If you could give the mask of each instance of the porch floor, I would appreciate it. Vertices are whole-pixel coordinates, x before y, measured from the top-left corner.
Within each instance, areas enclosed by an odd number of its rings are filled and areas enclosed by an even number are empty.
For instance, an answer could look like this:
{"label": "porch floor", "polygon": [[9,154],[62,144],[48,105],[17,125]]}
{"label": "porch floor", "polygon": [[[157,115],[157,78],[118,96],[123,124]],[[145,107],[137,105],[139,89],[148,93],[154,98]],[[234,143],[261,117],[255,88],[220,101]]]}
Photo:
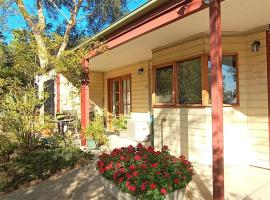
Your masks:
{"label": "porch floor", "polygon": [[[270,200],[270,170],[255,167],[251,166],[225,166],[225,200]],[[192,181],[189,185],[186,192],[186,200],[208,200],[212,199],[212,170],[211,166],[200,165],[198,164],[194,164],[195,169],[196,173]]]}

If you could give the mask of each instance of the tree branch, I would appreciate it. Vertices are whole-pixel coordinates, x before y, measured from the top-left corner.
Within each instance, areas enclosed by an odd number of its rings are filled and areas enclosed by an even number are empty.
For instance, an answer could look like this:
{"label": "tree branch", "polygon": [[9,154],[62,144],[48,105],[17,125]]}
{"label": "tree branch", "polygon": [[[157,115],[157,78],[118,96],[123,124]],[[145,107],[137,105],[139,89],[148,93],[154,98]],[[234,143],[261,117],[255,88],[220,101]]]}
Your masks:
{"label": "tree branch", "polygon": [[76,5],[76,0],[73,0],[74,6],[74,8],[71,12],[70,10],[71,14],[70,19],[68,21],[65,33],[64,34],[62,43],[58,51],[57,56],[58,58],[65,49],[69,40],[70,33],[73,27],[75,26],[76,22],[76,18],[78,14],[80,8],[83,1],[84,0],[78,0],[78,2]]}
{"label": "tree branch", "polygon": [[68,21],[69,21],[69,19],[63,11],[51,0],[49,0],[53,5],[60,13],[60,15],[61,13],[63,17]]}
{"label": "tree branch", "polygon": [[16,3],[23,17],[31,29],[35,32],[37,32],[37,30],[33,21],[31,17],[27,11],[24,4],[22,0],[15,0]]}
{"label": "tree branch", "polygon": [[38,16],[39,20],[38,25],[38,29],[42,32],[43,32],[46,26],[46,23],[45,18],[43,12],[43,5],[41,0],[37,0],[36,2],[37,6]]}

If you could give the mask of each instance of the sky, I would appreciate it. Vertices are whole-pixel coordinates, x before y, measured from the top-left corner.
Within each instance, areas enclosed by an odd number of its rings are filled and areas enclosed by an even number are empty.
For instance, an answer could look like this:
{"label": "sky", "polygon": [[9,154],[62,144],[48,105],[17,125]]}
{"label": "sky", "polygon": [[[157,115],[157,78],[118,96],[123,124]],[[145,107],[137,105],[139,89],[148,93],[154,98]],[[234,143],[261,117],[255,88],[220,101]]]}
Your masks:
{"label": "sky", "polygon": [[[21,17],[20,14],[13,16],[8,18],[8,24],[11,30],[12,29],[18,29],[22,28],[26,26],[24,21],[22,17]],[[128,8],[130,12],[131,12],[142,5],[148,1],[149,0],[130,0],[130,3],[128,4]],[[12,39],[12,35],[11,32],[4,32],[5,40],[8,44]],[[32,0],[24,0],[24,4],[25,2],[27,6],[28,4],[28,7],[32,7],[33,3]]]}

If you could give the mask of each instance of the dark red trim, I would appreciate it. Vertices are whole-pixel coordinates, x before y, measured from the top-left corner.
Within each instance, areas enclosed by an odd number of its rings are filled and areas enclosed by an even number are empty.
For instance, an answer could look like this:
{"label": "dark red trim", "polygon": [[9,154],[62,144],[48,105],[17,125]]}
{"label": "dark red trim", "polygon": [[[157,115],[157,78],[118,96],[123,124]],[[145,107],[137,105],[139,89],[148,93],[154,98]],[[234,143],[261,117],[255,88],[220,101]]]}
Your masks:
{"label": "dark red trim", "polygon": [[61,75],[59,74],[57,74],[56,79],[56,89],[57,93],[56,96],[57,100],[56,107],[56,112],[59,113],[61,109],[60,108],[60,104],[61,104],[60,100],[61,96],[60,98],[61,95],[60,90],[61,86],[60,88],[60,79]]}
{"label": "dark red trim", "polygon": [[[268,29],[266,32],[266,44],[267,60],[267,76],[268,92],[268,124],[269,140],[269,169],[270,167],[270,32]],[[270,24],[269,27],[270,29]]]}
{"label": "dark red trim", "polygon": [[[109,49],[114,48],[138,37],[153,31],[185,17],[206,8],[206,5],[204,5],[202,0],[171,0],[145,15],[125,26],[124,26],[113,33],[106,37],[106,43]],[[88,57],[93,57],[98,54],[93,55],[91,52]]]}
{"label": "dark red trim", "polygon": [[[89,85],[86,83],[81,86],[81,124],[82,132],[85,132],[86,127],[89,125],[89,113],[90,109],[89,102]],[[85,71],[88,71],[88,64],[89,64],[88,60],[84,60],[83,64],[82,68],[83,67]]]}
{"label": "dark red trim", "polygon": [[223,136],[223,98],[222,75],[222,49],[221,26],[221,13],[220,2],[214,0],[209,9],[210,23],[210,55],[212,66],[211,74],[211,78],[212,106],[212,135],[213,157],[213,200],[224,200],[224,159]]}

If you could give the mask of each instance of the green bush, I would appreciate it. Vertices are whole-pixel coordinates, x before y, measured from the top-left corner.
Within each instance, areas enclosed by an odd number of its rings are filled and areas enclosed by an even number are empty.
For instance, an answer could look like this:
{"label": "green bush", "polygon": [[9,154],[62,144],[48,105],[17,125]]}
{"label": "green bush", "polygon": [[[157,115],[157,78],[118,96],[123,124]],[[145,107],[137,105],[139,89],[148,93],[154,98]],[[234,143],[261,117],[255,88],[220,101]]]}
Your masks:
{"label": "green bush", "polygon": [[7,162],[9,161],[11,156],[12,156],[18,147],[18,144],[6,135],[5,135],[2,133],[0,133],[0,163]]}
{"label": "green bush", "polygon": [[39,179],[45,179],[58,172],[66,168],[71,168],[75,166],[75,164],[82,160],[86,162],[90,161],[92,159],[92,155],[89,153],[83,152],[79,149],[75,147],[71,146],[67,146],[63,147],[59,147],[54,149],[39,149],[34,151],[21,153],[16,159],[11,162],[8,162],[0,164],[0,192],[9,191],[16,189],[20,185],[26,182]]}
{"label": "green bush", "polygon": [[46,124],[40,123],[39,118],[39,109],[43,104],[45,99],[39,99],[35,88],[29,85],[29,86],[23,89],[15,86],[7,93],[1,97],[0,102],[0,126],[2,127],[2,131],[6,133],[11,135],[15,135],[19,143],[21,148],[28,149],[28,150],[36,148],[38,141],[37,135],[45,128],[46,128]]}
{"label": "green bush", "polygon": [[125,116],[121,115],[119,116],[117,116],[113,117],[111,122],[114,128],[118,131],[123,129],[127,129],[127,120]]}
{"label": "green bush", "polygon": [[108,142],[108,138],[105,134],[105,130],[103,118],[101,115],[96,115],[92,121],[91,121],[89,126],[87,127],[86,132],[86,137],[89,139],[93,139],[95,142],[97,147],[101,146],[102,145],[106,145]]}

